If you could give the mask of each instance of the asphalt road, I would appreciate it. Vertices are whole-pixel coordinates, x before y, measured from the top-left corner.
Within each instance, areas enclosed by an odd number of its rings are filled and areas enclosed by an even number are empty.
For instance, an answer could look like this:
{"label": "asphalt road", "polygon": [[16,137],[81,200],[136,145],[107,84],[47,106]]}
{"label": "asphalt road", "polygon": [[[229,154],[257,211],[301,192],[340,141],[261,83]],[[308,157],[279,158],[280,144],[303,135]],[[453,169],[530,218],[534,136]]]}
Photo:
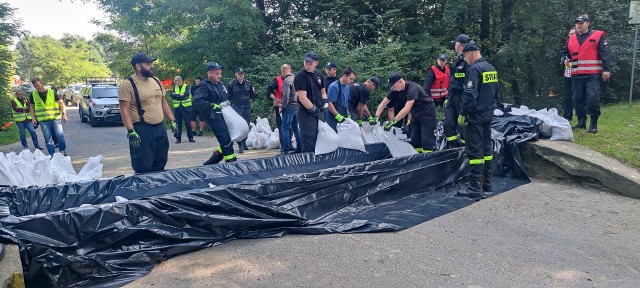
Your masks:
{"label": "asphalt road", "polygon": [[[128,141],[125,128],[121,125],[113,124],[96,127],[92,127],[87,123],[81,123],[77,107],[67,107],[68,121],[63,126],[67,147],[66,152],[70,156],[75,169],[78,173],[91,156],[103,155],[103,177],[134,174],[130,164]],[[170,140],[169,159],[165,169],[199,166],[207,160],[213,151],[213,148],[219,146],[214,136],[195,137],[196,143],[183,142],[179,144],[174,144],[175,139],[168,130]],[[268,150],[250,150],[243,154],[235,153],[239,160],[273,156],[278,153],[278,148]],[[20,142],[0,147],[0,151],[6,153],[12,151],[18,153],[22,150]],[[45,143],[40,129],[36,130],[41,144]],[[32,139],[27,139],[29,146],[33,151]],[[187,141],[186,132],[183,128],[183,141]]]}

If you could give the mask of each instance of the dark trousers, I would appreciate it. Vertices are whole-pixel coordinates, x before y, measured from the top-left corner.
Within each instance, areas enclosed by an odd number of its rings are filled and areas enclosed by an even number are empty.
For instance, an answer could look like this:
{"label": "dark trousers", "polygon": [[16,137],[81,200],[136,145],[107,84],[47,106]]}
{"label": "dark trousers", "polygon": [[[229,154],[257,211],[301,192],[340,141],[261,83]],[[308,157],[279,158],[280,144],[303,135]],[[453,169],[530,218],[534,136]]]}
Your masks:
{"label": "dark trousers", "polygon": [[433,101],[435,106],[438,107],[442,108],[445,100],[446,100],[446,97],[441,97],[443,98],[434,98]]}
{"label": "dark trousers", "polygon": [[302,152],[315,152],[315,148],[317,139],[318,131],[318,118],[309,113],[308,110],[303,107],[300,107],[297,113],[299,126],[302,140]]}
{"label": "dark trousers", "polygon": [[[275,117],[276,123],[276,127],[282,127],[282,117],[280,112],[280,108],[274,106]],[[279,133],[280,144],[281,148],[283,146],[283,142],[282,129],[278,129]]]}
{"label": "dark trousers", "polygon": [[166,128],[163,122],[155,125],[144,123],[133,123],[134,129],[140,137],[140,144],[138,148],[130,147],[131,162],[133,170],[137,173],[143,173],[163,170],[167,162],[168,158],[169,143]]}
{"label": "dark trousers", "polygon": [[576,115],[579,120],[586,120],[587,113],[593,117],[597,117],[601,115],[600,106],[600,82],[601,76],[597,74],[589,77],[572,77],[572,87],[573,103],[576,111]]}
{"label": "dark trousers", "polygon": [[427,104],[420,104],[425,106],[421,107],[412,113],[411,128],[411,143],[414,148],[421,148],[425,150],[433,151],[435,144],[435,133],[434,135],[435,127],[435,107],[433,103],[429,103]]}
{"label": "dark trousers", "polygon": [[187,108],[180,106],[182,107],[174,108],[174,113],[175,119],[177,126],[177,135],[175,135],[177,140],[181,140],[182,128],[184,123],[186,127],[188,139],[193,139],[194,135],[189,121],[191,117],[191,107]]}
{"label": "dark trousers", "polygon": [[[250,122],[250,116],[251,108],[250,104],[246,103],[244,104],[233,104],[232,107],[247,123],[248,125]],[[242,145],[242,147],[246,147],[246,138],[238,143],[239,147]]]}
{"label": "dark trousers", "polygon": [[211,107],[205,106],[200,108],[200,115],[209,115],[210,116],[205,118],[207,124],[214,134],[220,145],[220,149],[219,149],[224,157],[224,160],[229,160],[235,157],[233,146],[233,143],[230,138],[224,118],[220,110],[211,110]]}
{"label": "dark trousers", "polygon": [[573,116],[573,103],[572,84],[572,80],[571,78],[563,77],[564,94],[563,95],[563,118],[567,119],[567,120],[571,121]]}
{"label": "dark trousers", "polygon": [[474,115],[467,115],[468,123],[465,129],[466,137],[465,149],[471,168],[471,189],[477,192],[483,190],[483,187],[491,187],[491,174],[493,154],[493,149],[491,137],[491,120],[485,121],[475,119]]}
{"label": "dark trousers", "polygon": [[445,108],[445,117],[443,125],[444,130],[444,134],[448,141],[464,140],[464,127],[458,125],[458,121],[457,120],[461,110],[462,106],[462,97],[461,93],[449,93],[447,104]]}

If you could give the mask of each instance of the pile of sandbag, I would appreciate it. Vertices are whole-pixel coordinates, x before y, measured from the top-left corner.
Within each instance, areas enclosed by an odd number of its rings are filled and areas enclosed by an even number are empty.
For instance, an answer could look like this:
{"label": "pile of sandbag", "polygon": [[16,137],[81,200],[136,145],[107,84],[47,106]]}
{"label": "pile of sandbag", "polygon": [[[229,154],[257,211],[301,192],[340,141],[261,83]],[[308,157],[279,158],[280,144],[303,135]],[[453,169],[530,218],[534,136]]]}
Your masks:
{"label": "pile of sandbag", "polygon": [[573,141],[573,133],[569,121],[558,115],[558,112],[556,108],[536,110],[534,109],[530,109],[524,105],[519,108],[512,108],[509,113],[513,115],[525,115],[537,118],[543,121],[543,123],[540,127],[540,136],[556,141]]}
{"label": "pile of sandbag", "polygon": [[78,174],[71,165],[71,157],[57,153],[52,157],[48,156],[36,149],[34,153],[28,150],[23,150],[18,156],[13,152],[5,154],[0,152],[0,185],[16,186],[20,187],[39,186],[62,183],[87,181],[99,179],[102,175],[103,164],[101,162],[102,156],[91,157]]}
{"label": "pile of sandbag", "polygon": [[250,129],[247,138],[246,144],[249,148],[258,149],[276,149],[280,148],[279,129],[272,130],[270,126],[267,118],[263,118],[257,117],[256,124],[250,123]]}

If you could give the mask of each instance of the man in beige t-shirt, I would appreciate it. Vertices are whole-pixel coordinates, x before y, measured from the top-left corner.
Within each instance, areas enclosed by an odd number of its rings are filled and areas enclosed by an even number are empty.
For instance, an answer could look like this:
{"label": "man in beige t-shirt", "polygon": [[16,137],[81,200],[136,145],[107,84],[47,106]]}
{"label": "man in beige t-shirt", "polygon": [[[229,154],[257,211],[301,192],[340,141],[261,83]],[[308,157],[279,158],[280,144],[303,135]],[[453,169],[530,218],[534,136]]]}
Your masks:
{"label": "man in beige t-shirt", "polygon": [[[169,120],[173,131],[177,129],[171,110],[164,96],[165,92],[158,79],[153,76],[153,62],[157,58],[151,58],[142,52],[133,56],[131,61],[135,74],[121,83],[118,93],[122,119],[128,134],[132,167],[136,173],[140,173],[164,170],[168,157],[169,142],[163,121],[164,116]],[[138,105],[142,108],[142,113],[139,112]],[[138,97],[134,94],[136,89],[138,93]],[[139,105],[137,99],[141,100]]]}

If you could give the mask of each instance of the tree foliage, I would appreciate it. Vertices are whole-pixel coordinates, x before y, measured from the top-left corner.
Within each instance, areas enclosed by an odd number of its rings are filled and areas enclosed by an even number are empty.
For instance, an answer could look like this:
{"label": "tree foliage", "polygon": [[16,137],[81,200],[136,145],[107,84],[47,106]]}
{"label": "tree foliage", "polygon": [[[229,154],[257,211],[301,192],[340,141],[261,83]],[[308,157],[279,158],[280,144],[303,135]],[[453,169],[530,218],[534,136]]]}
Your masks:
{"label": "tree foliage", "polygon": [[[451,42],[457,34],[465,33],[481,44],[483,56],[496,66],[500,75],[501,93],[505,102],[517,102],[534,107],[559,107],[563,69],[560,60],[568,31],[578,14],[587,13],[592,18],[591,27],[607,32],[613,58],[613,78],[603,86],[603,102],[616,102],[626,99],[631,66],[632,28],[627,24],[628,0],[581,0],[495,0],[467,1],[417,0],[380,1],[376,0],[330,0],[324,1],[302,0],[194,0],[190,1],[94,0],[109,16],[109,21],[103,24],[119,33],[119,37],[109,49],[116,57],[112,68],[122,75],[131,74],[131,68],[128,62],[133,53],[143,51],[159,58],[156,69],[164,79],[179,74],[189,79],[203,74],[204,63],[215,60],[227,67],[224,76],[231,80],[233,67],[242,66],[248,71],[247,76],[261,93],[272,80],[282,63],[289,63],[299,70],[305,52],[312,50],[320,55],[322,64],[333,60],[342,68],[352,65],[358,73],[358,81],[374,74],[384,80],[389,73],[396,70],[403,72],[411,80],[421,82],[425,72],[440,52],[455,56]],[[269,101],[264,99],[254,103],[254,112],[262,116],[269,111]],[[374,96],[374,103],[385,93],[379,90]]]}
{"label": "tree foliage", "polygon": [[93,40],[88,42],[84,37],[76,35],[64,34],[61,39],[55,39],[49,36],[34,36],[28,35],[20,39],[16,45],[16,61],[18,74],[24,79],[30,79],[34,77],[38,77],[48,84],[57,87],[62,87],[72,82],[83,82],[88,77],[108,77],[112,74],[105,64],[103,55],[102,46]]}
{"label": "tree foliage", "polygon": [[9,100],[11,96],[10,80],[12,75],[14,74],[13,57],[9,49],[12,37],[16,36],[20,31],[20,25],[16,22],[14,16],[16,10],[6,3],[0,3],[0,122],[3,123],[12,119],[12,114]]}

